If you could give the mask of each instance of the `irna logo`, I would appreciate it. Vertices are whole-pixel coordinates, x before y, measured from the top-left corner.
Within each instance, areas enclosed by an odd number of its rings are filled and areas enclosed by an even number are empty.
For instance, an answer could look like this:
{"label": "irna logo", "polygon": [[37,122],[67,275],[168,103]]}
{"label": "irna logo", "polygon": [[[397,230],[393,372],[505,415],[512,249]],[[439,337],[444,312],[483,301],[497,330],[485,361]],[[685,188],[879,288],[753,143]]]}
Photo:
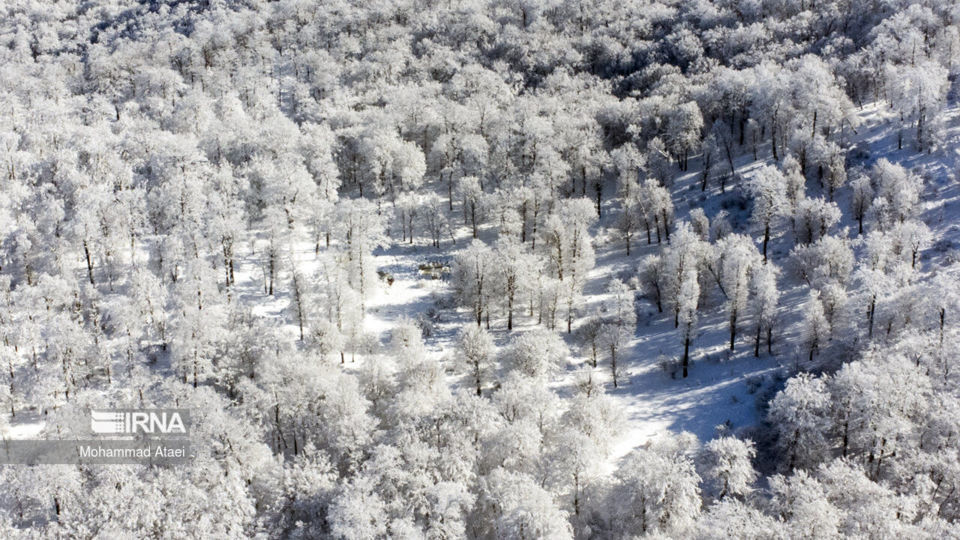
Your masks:
{"label": "irna logo", "polygon": [[91,429],[95,434],[106,435],[128,435],[141,434],[156,435],[160,434],[187,435],[186,426],[185,411],[181,410],[93,410],[91,414]]}

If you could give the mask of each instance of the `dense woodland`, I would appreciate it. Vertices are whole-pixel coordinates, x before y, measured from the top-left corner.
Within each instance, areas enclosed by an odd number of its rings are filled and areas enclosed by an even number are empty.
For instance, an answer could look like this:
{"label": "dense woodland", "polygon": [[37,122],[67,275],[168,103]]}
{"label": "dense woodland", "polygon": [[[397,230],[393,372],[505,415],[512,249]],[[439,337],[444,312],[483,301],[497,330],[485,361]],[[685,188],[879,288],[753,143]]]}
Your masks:
{"label": "dense woodland", "polygon": [[[958,196],[957,76],[960,72],[960,5],[946,0],[411,0],[362,2],[349,0],[6,0],[0,11],[0,433],[36,426],[43,438],[63,438],[90,407],[179,407],[193,409],[193,459],[189,465],[0,467],[0,536],[7,538],[626,538],[640,536],[683,538],[937,538],[960,536],[960,237],[949,202]],[[757,384],[755,422],[718,428],[711,439],[674,429],[629,442],[626,455],[614,453],[632,420],[619,406],[643,376],[671,389],[708,366],[707,354],[774,372]],[[400,257],[439,280],[425,305],[376,328],[377,299],[400,294],[385,260]],[[670,350],[638,346],[650,323],[667,329]],[[642,361],[664,369],[630,376]]]}

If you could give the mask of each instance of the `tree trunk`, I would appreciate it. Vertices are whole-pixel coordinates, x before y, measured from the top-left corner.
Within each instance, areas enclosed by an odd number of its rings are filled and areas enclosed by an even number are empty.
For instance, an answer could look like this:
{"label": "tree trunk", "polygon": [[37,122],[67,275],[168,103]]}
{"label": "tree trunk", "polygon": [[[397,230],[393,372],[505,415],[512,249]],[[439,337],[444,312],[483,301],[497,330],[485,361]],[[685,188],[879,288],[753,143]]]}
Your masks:
{"label": "tree trunk", "polygon": [[[946,308],[941,308],[939,314],[939,336],[940,348],[942,349],[943,345],[944,337],[945,309]],[[11,373],[11,381],[12,379],[12,371]]]}
{"label": "tree trunk", "polygon": [[601,207],[602,191],[602,185],[599,180],[595,183],[596,197],[596,205],[598,218],[602,217]]}
{"label": "tree trunk", "polygon": [[773,157],[775,161],[779,161],[776,140],[776,122],[775,117],[771,122],[771,144]]}
{"label": "tree trunk", "polygon": [[761,340],[762,328],[758,322],[755,341],[754,354],[755,357],[759,357],[760,344]]}
{"label": "tree trunk", "polygon": [[736,328],[737,314],[735,310],[731,315],[730,324],[730,350],[732,353],[735,349]]}
{"label": "tree trunk", "polygon": [[526,243],[526,231],[527,209],[527,203],[525,200],[521,205],[521,243]]}
{"label": "tree trunk", "polygon": [[847,457],[848,450],[849,436],[849,418],[844,423],[843,435],[842,442],[842,455],[844,458]]}
{"label": "tree trunk", "polygon": [[618,388],[617,373],[617,360],[616,349],[614,345],[610,345],[611,363],[611,368],[614,388]]}
{"label": "tree trunk", "polygon": [[477,227],[476,210],[476,206],[475,202],[471,202],[471,212],[472,232],[473,238],[476,239],[477,237]]}
{"label": "tree trunk", "polygon": [[767,258],[767,249],[769,240],[770,232],[770,225],[768,221],[765,226],[764,232],[764,236],[762,248],[764,260],[764,263],[766,263],[768,259]]}
{"label": "tree trunk", "polygon": [[453,212],[452,195],[452,189],[453,177],[450,173],[448,180],[448,200],[449,212]]}
{"label": "tree trunk", "polygon": [[481,383],[481,375],[480,366],[479,362],[475,362],[474,367],[474,373],[476,389],[476,393],[477,397],[482,396]]}
{"label": "tree trunk", "polygon": [[88,278],[91,285],[95,285],[93,271],[92,258],[89,250],[88,245],[86,240],[84,240],[83,245],[85,256],[88,272]]}

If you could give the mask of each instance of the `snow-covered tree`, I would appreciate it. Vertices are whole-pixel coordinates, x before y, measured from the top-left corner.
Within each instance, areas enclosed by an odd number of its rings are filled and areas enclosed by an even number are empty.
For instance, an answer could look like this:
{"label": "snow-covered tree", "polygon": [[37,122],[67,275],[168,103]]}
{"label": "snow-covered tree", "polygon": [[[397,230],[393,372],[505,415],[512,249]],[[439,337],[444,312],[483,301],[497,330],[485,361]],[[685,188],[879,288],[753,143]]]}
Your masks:
{"label": "snow-covered tree", "polygon": [[870,170],[870,176],[874,184],[876,197],[871,209],[881,231],[892,227],[894,223],[904,221],[915,216],[919,210],[918,205],[919,199],[923,186],[922,178],[907,171],[904,167],[890,162],[885,158],[880,158]]}
{"label": "snow-covered tree", "polygon": [[796,246],[790,253],[792,268],[799,279],[812,287],[821,288],[829,282],[845,284],[854,268],[855,258],[849,241],[836,236],[829,235],[823,237],[811,244]]}
{"label": "snow-covered tree", "polygon": [[449,222],[446,216],[440,196],[436,194],[427,194],[424,198],[420,200],[417,207],[419,211],[416,215],[419,216],[423,223],[422,228],[426,230],[430,237],[432,246],[440,250],[441,245],[441,241],[444,236],[450,236],[451,240],[453,239]]}
{"label": "snow-covered tree", "polygon": [[784,215],[786,209],[785,188],[785,176],[774,166],[765,166],[754,173],[747,185],[747,189],[754,196],[754,206],[751,218],[755,226],[763,230],[762,254],[766,263],[768,257],[767,248],[771,235],[771,230],[777,218]]}
{"label": "snow-covered tree", "polygon": [[832,332],[832,328],[828,319],[820,291],[812,290],[806,303],[805,302],[802,324],[804,346],[808,352],[808,358],[811,363],[815,356],[821,352],[822,348],[825,348]]}
{"label": "snow-covered tree", "polygon": [[567,332],[571,332],[575,309],[586,281],[587,274],[594,264],[594,253],[588,228],[596,218],[592,204],[586,199],[569,199],[561,202],[557,211],[549,216],[545,225],[543,249],[549,268],[560,282],[567,315]]}
{"label": "snow-covered tree", "polygon": [[558,508],[552,495],[546,490],[530,475],[501,469],[496,469],[483,478],[481,488],[482,492],[478,504],[483,516],[485,530],[480,534],[503,538],[572,538],[573,534],[565,512]]}
{"label": "snow-covered tree", "polygon": [[[960,14],[953,2],[787,1],[614,2],[499,0],[488,2],[182,2],[21,0],[0,5],[0,436],[69,439],[90,409],[189,407],[193,457],[181,467],[0,467],[0,537],[331,538],[954,538],[960,521],[959,287],[955,263],[955,85],[960,72]],[[645,362],[688,371],[692,357],[711,363],[728,331],[732,348],[744,333],[782,363],[746,376],[747,403],[734,391],[723,405],[669,378],[648,393],[605,394]],[[652,433],[649,414],[624,415],[654,399],[677,410],[654,411],[666,425],[685,415],[726,421],[703,449],[693,434]],[[703,383],[725,389],[743,366],[704,368]],[[745,413],[754,403],[769,413],[759,421]]]}
{"label": "snow-covered tree", "polygon": [[726,310],[728,314],[730,329],[730,350],[733,352],[737,333],[737,325],[739,317],[746,311],[750,297],[751,290],[750,285],[751,277],[763,263],[752,240],[747,236],[732,234],[725,237],[718,242],[717,278],[721,289],[726,298]]}
{"label": "snow-covered tree", "polygon": [[462,201],[464,222],[471,224],[473,238],[476,239],[478,234],[478,227],[483,221],[483,211],[484,193],[478,178],[470,176],[459,179],[458,186],[458,191]]}
{"label": "snow-covered tree", "polygon": [[756,457],[756,449],[752,440],[742,440],[732,437],[719,437],[708,442],[704,447],[703,457],[705,478],[711,483],[714,495],[719,501],[728,496],[739,497],[745,497],[753,490],[752,486],[758,475],[751,462]]}
{"label": "snow-covered tree", "polygon": [[829,202],[821,198],[804,198],[798,204],[794,214],[794,224],[797,243],[802,244],[809,244],[817,241],[830,233],[833,226],[839,223],[842,213],[834,202]]}
{"label": "snow-covered tree", "polygon": [[778,435],[777,444],[784,457],[783,465],[788,471],[796,467],[805,467],[820,461],[827,450],[826,431],[826,412],[830,402],[830,396],[824,381],[805,373],[801,373],[787,381],[786,387],[770,402],[769,417]]}
{"label": "snow-covered tree", "polygon": [[701,137],[701,132],[703,128],[703,118],[699,108],[696,103],[691,101],[677,106],[667,118],[666,137],[670,150],[682,171],[687,170],[689,154],[700,145]]}
{"label": "snow-covered tree", "polygon": [[684,379],[688,374],[690,344],[696,335],[698,319],[698,309],[700,289],[695,270],[688,267],[679,278],[679,289],[676,302],[677,323],[682,337],[683,349],[682,366]]}
{"label": "snow-covered tree", "polygon": [[608,284],[607,291],[609,298],[604,304],[603,309],[604,316],[602,325],[599,329],[597,339],[600,345],[608,354],[611,366],[611,375],[614,387],[618,387],[618,376],[619,370],[618,361],[623,354],[623,350],[628,344],[635,332],[636,322],[636,312],[634,302],[635,293],[628,286],[618,279],[614,279]]}
{"label": "snow-covered tree", "polygon": [[339,202],[337,206],[339,218],[339,239],[346,258],[347,276],[350,284],[359,294],[361,306],[361,314],[365,312],[366,299],[371,295],[376,286],[375,267],[372,257],[373,250],[385,243],[383,216],[376,209],[374,204],[364,199],[347,199]]}
{"label": "snow-covered tree", "polygon": [[536,257],[525,250],[524,246],[514,239],[507,238],[499,241],[494,251],[495,265],[495,285],[500,304],[505,308],[507,315],[507,329],[512,331],[514,324],[514,315],[523,300],[533,294],[533,289],[540,264]]}
{"label": "snow-covered tree", "polygon": [[874,197],[874,191],[869,177],[861,171],[855,174],[851,184],[852,193],[851,202],[851,210],[858,224],[858,234],[863,234],[863,223]]}
{"label": "snow-covered tree", "polygon": [[625,462],[616,474],[617,482],[611,491],[609,503],[614,510],[614,530],[624,533],[641,533],[682,534],[692,527],[699,512],[701,503],[699,489],[700,478],[697,474],[691,457],[669,451],[670,441],[635,450],[625,458]]}
{"label": "snow-covered tree", "polygon": [[753,268],[750,285],[752,293],[752,301],[751,310],[756,326],[754,345],[754,356],[759,356],[760,350],[761,336],[765,337],[768,354],[772,354],[773,333],[777,318],[777,310],[780,296],[780,292],[777,285],[777,278],[779,274],[779,269],[771,263],[769,263]]}
{"label": "snow-covered tree", "polygon": [[470,375],[478,396],[482,395],[482,388],[491,370],[496,351],[492,336],[482,328],[476,325],[467,325],[461,331],[459,338],[459,347],[468,371]]}
{"label": "snow-covered tree", "polygon": [[688,370],[690,345],[696,334],[701,291],[700,282],[701,267],[710,255],[709,244],[703,242],[686,222],[681,222],[678,226],[671,245],[663,255],[664,261],[663,284],[658,287],[663,293],[666,303],[672,309],[675,327],[680,328],[681,341],[684,352],[682,362],[685,378]]}
{"label": "snow-covered tree", "polygon": [[[936,130],[931,129],[931,125],[942,109],[949,85],[947,70],[936,61],[922,60],[908,65],[887,65],[886,84],[890,101],[899,109],[904,128],[908,122],[915,122],[917,147],[921,152],[940,142],[936,136]],[[903,134],[901,129],[898,139],[898,148],[902,148]]]}
{"label": "snow-covered tree", "polygon": [[479,240],[474,240],[466,250],[456,256],[452,271],[455,290],[461,304],[471,308],[476,324],[481,326],[485,314],[489,322],[489,305],[494,292],[495,263],[492,256],[492,250]]}
{"label": "snow-covered tree", "polygon": [[561,369],[567,360],[569,353],[567,346],[555,332],[545,329],[538,328],[517,334],[511,342],[505,353],[506,364],[516,371],[527,377],[546,377]]}
{"label": "snow-covered tree", "polygon": [[772,505],[776,514],[787,523],[788,534],[800,536],[838,536],[840,512],[829,500],[820,482],[803,470],[798,470],[788,477],[776,475],[771,478],[771,487],[773,492]]}

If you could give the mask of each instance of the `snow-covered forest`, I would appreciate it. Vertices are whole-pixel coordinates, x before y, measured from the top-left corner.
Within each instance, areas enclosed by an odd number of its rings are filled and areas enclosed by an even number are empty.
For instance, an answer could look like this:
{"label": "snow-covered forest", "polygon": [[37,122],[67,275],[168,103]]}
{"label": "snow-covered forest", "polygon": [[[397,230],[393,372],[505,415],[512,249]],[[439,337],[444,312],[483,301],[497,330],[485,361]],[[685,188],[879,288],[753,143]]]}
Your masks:
{"label": "snow-covered forest", "polygon": [[795,538],[960,538],[960,4],[949,0],[6,0],[0,4],[0,433],[3,439],[69,439],[77,418],[104,407],[178,407],[192,410],[192,459],[184,466],[0,466],[0,537],[5,538]]}

